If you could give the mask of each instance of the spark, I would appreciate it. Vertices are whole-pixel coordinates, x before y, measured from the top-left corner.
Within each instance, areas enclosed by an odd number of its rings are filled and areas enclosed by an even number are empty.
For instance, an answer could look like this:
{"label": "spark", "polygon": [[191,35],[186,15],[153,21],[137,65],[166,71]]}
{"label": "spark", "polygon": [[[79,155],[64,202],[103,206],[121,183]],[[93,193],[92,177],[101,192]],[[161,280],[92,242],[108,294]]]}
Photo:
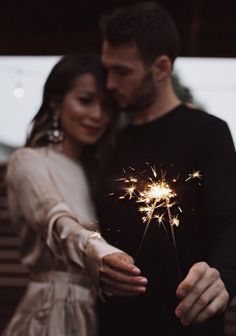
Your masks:
{"label": "spark", "polygon": [[179,221],[178,216],[173,216],[171,220],[171,225],[173,226],[174,225],[178,227],[179,225]]}
{"label": "spark", "polygon": [[160,215],[158,214],[159,215],[154,215],[154,218],[157,219],[158,225],[159,223],[159,228],[162,224],[163,226],[164,214],[164,213]]}
{"label": "spark", "polygon": [[181,213],[183,212],[181,208],[179,206],[178,209]]}
{"label": "spark", "polygon": [[196,178],[201,179],[202,178],[202,174],[201,176],[200,171],[194,171],[194,172],[189,174],[189,177],[184,181],[188,181],[188,180]]}
{"label": "spark", "polygon": [[151,167],[151,169],[155,178],[157,177],[157,173],[155,167]]}
{"label": "spark", "polygon": [[136,187],[135,185],[131,185],[131,186],[124,188],[125,192],[124,198],[125,196],[129,196],[129,199],[133,198],[135,194]]}

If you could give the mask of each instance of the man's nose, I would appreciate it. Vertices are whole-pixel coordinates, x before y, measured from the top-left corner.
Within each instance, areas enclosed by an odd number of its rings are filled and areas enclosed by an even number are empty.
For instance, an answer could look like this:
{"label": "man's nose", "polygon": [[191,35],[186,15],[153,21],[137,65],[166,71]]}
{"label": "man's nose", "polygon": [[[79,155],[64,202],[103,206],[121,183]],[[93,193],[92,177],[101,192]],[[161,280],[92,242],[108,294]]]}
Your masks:
{"label": "man's nose", "polygon": [[108,90],[113,90],[117,89],[117,81],[115,79],[114,75],[108,73],[107,80],[107,85],[106,85]]}

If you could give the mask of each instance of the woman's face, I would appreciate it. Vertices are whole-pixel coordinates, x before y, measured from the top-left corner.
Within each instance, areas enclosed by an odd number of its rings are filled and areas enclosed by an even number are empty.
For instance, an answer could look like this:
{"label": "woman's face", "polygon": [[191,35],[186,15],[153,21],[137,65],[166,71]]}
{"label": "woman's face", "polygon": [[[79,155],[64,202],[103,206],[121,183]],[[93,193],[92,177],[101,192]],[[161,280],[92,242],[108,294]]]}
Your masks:
{"label": "woman's face", "polygon": [[108,115],[101,105],[101,99],[94,76],[88,73],[79,76],[75,81],[73,88],[65,95],[62,103],[57,108],[60,118],[61,126],[65,134],[65,140],[74,143],[87,145],[96,143],[100,138],[104,132],[110,120]]}

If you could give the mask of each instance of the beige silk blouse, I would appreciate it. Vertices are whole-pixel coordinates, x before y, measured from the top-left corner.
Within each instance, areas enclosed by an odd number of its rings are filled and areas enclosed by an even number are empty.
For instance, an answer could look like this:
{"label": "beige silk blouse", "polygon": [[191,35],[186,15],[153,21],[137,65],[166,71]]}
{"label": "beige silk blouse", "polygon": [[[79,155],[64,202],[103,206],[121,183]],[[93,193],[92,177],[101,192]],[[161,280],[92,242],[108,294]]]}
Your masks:
{"label": "beige silk blouse", "polygon": [[[13,317],[3,332],[2,336],[17,336],[21,335],[32,336],[97,336],[97,327],[95,305],[96,295],[100,293],[99,288],[99,268],[103,256],[107,254],[120,251],[107,243],[96,231],[97,225],[96,216],[84,170],[81,165],[51,148],[21,148],[14,153],[8,164],[7,179],[9,205],[14,224],[22,239],[22,261],[31,272],[31,280],[24,296],[16,310]],[[57,220],[57,233],[54,225]]]}
{"label": "beige silk blouse", "polygon": [[[95,210],[92,202],[86,177],[82,166],[54,149],[47,147],[37,149],[25,148],[17,150],[13,155],[8,166],[7,177],[9,205],[14,224],[22,239],[22,261],[32,273],[54,271],[66,271],[80,273],[84,281],[89,281],[84,268],[85,261],[95,286],[98,284],[98,268],[104,255],[120,251],[107,243],[95,232],[97,225]],[[71,244],[70,259],[63,250],[61,243],[70,233],[74,234],[73,244]],[[59,217],[63,229],[60,237],[56,236],[52,226]]]}

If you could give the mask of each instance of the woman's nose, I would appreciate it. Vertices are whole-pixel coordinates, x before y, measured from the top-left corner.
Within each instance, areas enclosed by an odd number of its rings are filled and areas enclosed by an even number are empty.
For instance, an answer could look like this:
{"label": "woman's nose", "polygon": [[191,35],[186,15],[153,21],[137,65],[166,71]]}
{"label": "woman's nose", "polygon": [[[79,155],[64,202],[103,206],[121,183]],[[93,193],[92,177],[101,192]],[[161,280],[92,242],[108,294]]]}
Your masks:
{"label": "woman's nose", "polygon": [[98,120],[102,119],[103,112],[102,109],[101,104],[96,104],[98,105],[94,106],[93,110],[91,112],[91,114],[90,114],[92,118]]}

